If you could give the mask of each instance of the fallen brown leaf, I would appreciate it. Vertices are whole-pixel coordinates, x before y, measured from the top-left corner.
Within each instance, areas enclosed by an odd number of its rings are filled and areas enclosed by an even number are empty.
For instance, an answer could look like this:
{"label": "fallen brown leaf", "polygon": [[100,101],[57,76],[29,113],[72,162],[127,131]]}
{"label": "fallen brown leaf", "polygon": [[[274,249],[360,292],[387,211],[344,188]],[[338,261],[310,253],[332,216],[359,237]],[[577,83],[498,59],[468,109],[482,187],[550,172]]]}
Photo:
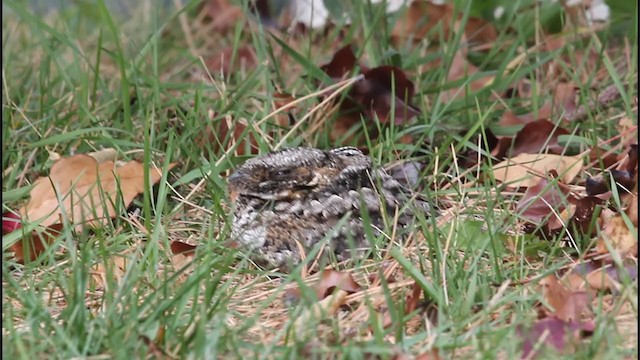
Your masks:
{"label": "fallen brown leaf", "polygon": [[530,187],[538,184],[543,174],[547,174],[550,171],[556,171],[560,176],[560,180],[564,183],[571,183],[582,169],[582,158],[579,156],[565,156],[550,154],[521,154],[517,156],[503,161],[493,166],[493,175],[495,179],[512,187]]}
{"label": "fallen brown leaf", "polygon": [[638,271],[637,263],[635,259],[625,259],[623,268],[619,270],[615,265],[606,261],[598,261],[594,260],[581,263],[576,266],[569,272],[563,276],[563,283],[567,284],[568,288],[576,290],[599,291],[607,291],[616,292],[620,290],[621,286],[621,274],[625,272],[632,282],[637,279]]}
{"label": "fallen brown leaf", "polygon": [[354,69],[357,63],[357,60],[353,51],[351,43],[349,43],[343,47],[338,50],[333,56],[329,63],[320,66],[321,71],[322,70],[333,79],[341,79],[351,71]]}
{"label": "fallen brown leaf", "polygon": [[[70,221],[77,225],[85,225],[97,226],[102,224],[105,219],[116,216],[116,205],[120,201],[127,207],[136,196],[144,191],[144,165],[135,161],[131,161],[120,167],[116,167],[112,161],[100,163],[88,155],[81,154],[61,159],[52,166],[49,176],[37,179],[34,187],[31,191],[29,202],[19,210],[24,220],[32,222],[38,221],[41,226],[49,226],[59,222],[61,216],[68,217]],[[150,169],[149,177],[152,184],[158,182],[162,176],[162,172],[158,169]],[[170,170],[177,164],[173,163],[169,166]]]}
{"label": "fallen brown leaf", "polygon": [[520,325],[517,330],[518,336],[524,340],[522,346],[523,350],[522,359],[533,359],[540,353],[534,351],[538,343],[541,342],[545,345],[561,353],[565,353],[569,352],[575,347],[576,343],[586,335],[591,334],[595,329],[595,325],[592,321],[584,322],[585,323],[573,321],[566,322],[555,317],[548,317],[539,320],[530,328],[525,330]]}
{"label": "fallen brown leaf", "polygon": [[415,360],[441,360],[442,358],[440,357],[438,349],[433,349],[427,352],[420,354],[415,357]]}
{"label": "fallen brown leaf", "polygon": [[[433,42],[440,42],[439,32],[431,30],[435,30],[439,25],[445,42],[451,35],[454,22],[460,20],[462,13],[455,16],[453,4],[436,4],[430,1],[418,0],[412,2],[397,20],[391,34],[392,42],[397,45],[406,40],[411,40],[417,43],[426,37]],[[465,35],[469,42],[485,44],[495,42],[497,38],[497,33],[493,25],[477,17],[468,17],[464,30]]]}
{"label": "fallen brown leaf", "polygon": [[243,46],[236,49],[232,45],[222,50],[221,52],[210,57],[205,63],[207,67],[212,74],[217,74],[221,73],[225,76],[229,76],[235,72],[242,70],[252,70],[258,63],[255,52],[251,46]]}
{"label": "fallen brown leaf", "polygon": [[372,120],[375,117],[379,118],[381,122],[386,123],[390,121],[393,115],[393,121],[397,124],[401,124],[406,122],[411,118],[420,114],[419,110],[410,103],[415,93],[414,84],[407,77],[403,70],[396,67],[388,66],[382,66],[371,69],[364,73],[364,78],[354,84],[349,94],[356,104],[362,107],[365,115]]}
{"label": "fallen brown leaf", "polygon": [[553,308],[547,311],[549,316],[554,316],[563,321],[567,322],[580,320],[582,315],[585,311],[589,302],[589,294],[585,291],[577,290],[568,288],[554,275],[550,275],[539,281],[542,288],[542,294],[548,304]]}
{"label": "fallen brown leaf", "polygon": [[[105,220],[116,216],[116,206],[121,200],[125,209],[138,194],[144,191],[144,166],[134,160],[118,167],[110,159],[113,155],[110,151],[97,156],[105,161],[99,163],[93,156],[81,154],[58,160],[52,167],[49,176],[37,179],[31,192],[29,202],[19,210],[21,221],[37,222],[44,230],[34,231],[21,240],[12,245],[10,249],[17,261],[22,262],[27,258],[34,260],[62,231],[62,219],[67,218],[76,226],[101,226]],[[162,175],[161,170],[154,169],[149,173],[152,184],[158,182]],[[8,230],[7,223],[3,218],[3,231]],[[14,220],[13,230],[17,230],[20,226],[16,225]],[[170,164],[169,169],[174,168],[175,164]]]}
{"label": "fallen brown leaf", "polygon": [[[334,292],[339,290],[344,291],[350,294],[360,291],[362,288],[353,278],[351,273],[339,271],[331,269],[326,269],[321,272],[319,280],[312,286],[312,288],[318,300],[322,300],[329,296]],[[301,289],[298,287],[287,289],[284,294],[284,301],[288,304],[292,304],[297,302],[301,295]]]}
{"label": "fallen brown leaf", "polygon": [[24,263],[26,258],[30,261],[34,261],[40,254],[46,250],[47,246],[53,242],[62,232],[63,226],[62,224],[53,224],[43,229],[34,230],[29,234],[24,234],[22,238],[12,245],[9,249],[9,251],[13,252],[13,258],[19,263]]}
{"label": "fallen brown leaf", "polygon": [[186,256],[193,256],[195,253],[196,248],[197,250],[197,246],[193,245],[180,241],[175,240],[177,241],[172,241],[170,245],[171,251],[174,255],[180,254],[184,254]]}
{"label": "fallen brown leaf", "polygon": [[545,178],[541,178],[535,186],[529,187],[522,198],[518,203],[516,207],[516,212],[530,223],[536,225],[543,225],[543,220],[553,217],[564,209],[566,205],[566,190],[562,187],[552,183]]}
{"label": "fallen brown leaf", "polygon": [[544,152],[547,148],[551,153],[560,154],[564,149],[558,142],[559,136],[570,134],[567,130],[556,126],[548,120],[541,119],[527,123],[514,137],[511,149],[504,149],[507,156],[514,157],[523,153],[534,154]]}
{"label": "fallen brown leaf", "polygon": [[346,292],[349,294],[357,292],[361,290],[361,286],[354,280],[352,274],[348,272],[343,272],[331,269],[324,269],[321,274],[318,283],[316,283],[315,288],[318,299],[323,299],[332,294],[334,290],[341,290]]}
{"label": "fallen brown leaf", "polygon": [[610,253],[606,243],[610,245],[613,251],[617,252],[620,257],[633,256],[633,252],[635,251],[637,256],[637,226],[633,229],[629,229],[622,215],[619,214],[604,220],[604,228],[598,239],[596,246],[597,251],[602,254]]}
{"label": "fallen brown leaf", "polygon": [[208,0],[201,3],[198,10],[199,16],[205,20],[203,21],[210,23],[213,30],[220,33],[224,33],[230,30],[244,15],[241,7],[232,4],[227,0]]}

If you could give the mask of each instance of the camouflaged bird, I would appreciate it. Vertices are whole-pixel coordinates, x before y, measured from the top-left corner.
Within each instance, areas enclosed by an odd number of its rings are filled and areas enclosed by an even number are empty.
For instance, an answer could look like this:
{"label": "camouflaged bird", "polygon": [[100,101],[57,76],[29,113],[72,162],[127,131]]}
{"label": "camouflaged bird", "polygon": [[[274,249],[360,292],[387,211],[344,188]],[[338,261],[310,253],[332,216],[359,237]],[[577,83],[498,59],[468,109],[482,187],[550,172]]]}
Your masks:
{"label": "camouflaged bird", "polygon": [[278,268],[285,273],[301,261],[300,244],[307,255],[320,242],[334,253],[339,261],[351,258],[354,249],[359,253],[371,247],[365,235],[365,218],[369,218],[372,233],[379,234],[385,227],[385,219],[392,222],[398,210],[398,227],[402,228],[413,218],[415,209],[428,216],[430,207],[424,199],[411,199],[411,206],[406,206],[410,197],[408,191],[382,169],[374,167],[370,158],[354,147],[343,147],[327,151],[301,147],[276,151],[248,160],[228,178],[228,188],[233,207],[232,237],[243,249],[248,251],[252,260],[266,268]]}

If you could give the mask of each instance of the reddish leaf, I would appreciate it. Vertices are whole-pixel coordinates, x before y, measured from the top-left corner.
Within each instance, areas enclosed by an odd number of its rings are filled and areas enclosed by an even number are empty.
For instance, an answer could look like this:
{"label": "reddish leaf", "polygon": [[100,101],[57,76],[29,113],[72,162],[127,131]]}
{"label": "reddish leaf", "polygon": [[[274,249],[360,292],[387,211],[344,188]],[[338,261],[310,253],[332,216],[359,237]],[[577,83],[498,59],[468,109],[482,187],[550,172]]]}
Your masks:
{"label": "reddish leaf", "polygon": [[412,312],[417,309],[419,300],[422,293],[422,289],[418,283],[414,282],[411,295],[407,297],[405,304],[406,308],[405,307],[405,312],[408,314]]}
{"label": "reddish leaf", "polygon": [[208,0],[202,2],[199,7],[198,12],[205,21],[210,22],[213,30],[218,33],[224,33],[236,24],[243,16],[242,8],[234,5],[231,5],[229,0]]}
{"label": "reddish leaf", "polygon": [[[422,289],[417,282],[414,282],[411,294],[406,297],[405,301],[404,314],[409,314],[415,311],[418,307],[420,298],[422,294]],[[383,328],[387,328],[393,325],[393,318],[390,311],[388,307],[382,314],[382,324]]]}
{"label": "reddish leaf", "polygon": [[320,67],[326,74],[333,78],[342,78],[352,70],[353,70],[356,65],[357,60],[351,46],[351,44],[347,44],[335,53],[333,57],[330,62]]}
{"label": "reddish leaf", "polygon": [[552,184],[545,178],[541,178],[535,186],[527,188],[523,197],[518,203],[515,211],[532,224],[541,225],[542,221],[550,216],[554,210],[558,213],[562,211],[565,207],[566,194],[569,192],[556,184]]}
{"label": "reddish leaf", "polygon": [[527,123],[523,118],[516,115],[511,111],[505,111],[502,116],[498,123],[501,126],[507,127],[509,126],[524,125]]}
{"label": "reddish leaf", "polygon": [[[536,322],[532,328],[526,330],[518,326],[517,335],[524,339],[522,359],[533,359],[538,354],[532,354],[532,352],[538,342],[542,341],[545,345],[550,346],[558,352],[565,352],[569,350],[569,346],[580,340],[583,336],[592,333],[595,329],[595,324],[591,322],[580,323],[575,321],[565,322],[555,317],[548,317]],[[545,336],[543,341],[542,336]]]}
{"label": "reddish leaf", "polygon": [[[398,124],[405,123],[411,118],[420,114],[419,110],[410,103],[415,93],[414,85],[400,68],[389,66],[382,66],[371,69],[361,66],[364,77],[356,82],[349,91],[348,96],[343,99],[339,107],[339,115],[331,131],[331,137],[334,141],[338,140],[352,142],[354,135],[349,134],[353,127],[361,122],[361,117],[372,119],[376,117],[383,123],[391,121],[391,114],[395,115],[393,121]],[[336,52],[330,62],[320,67],[332,78],[341,78],[356,67],[357,59],[349,43]],[[369,135],[375,137],[376,128],[371,126]],[[346,135],[349,139],[343,139]]]}
{"label": "reddish leaf", "polygon": [[620,164],[619,170],[626,170],[629,174],[633,175],[637,175],[638,161],[638,144],[631,144],[627,156],[626,161]]}
{"label": "reddish leaf", "polygon": [[465,28],[465,35],[467,39],[470,43],[476,43],[485,44],[495,42],[497,39],[497,32],[495,28],[492,23],[488,22],[481,18],[470,16],[472,17],[468,17],[467,22]]}
{"label": "reddish leaf", "polygon": [[383,122],[388,122],[393,111],[394,114],[394,123],[399,124],[407,122],[411,117],[419,115],[420,111],[409,103],[414,95],[414,84],[409,80],[401,69],[390,66],[382,66],[370,70],[364,73],[364,78],[354,84],[349,94],[355,103],[362,106],[365,115],[369,118],[376,116]]}
{"label": "reddish leaf", "polygon": [[[453,7],[446,5],[440,5],[427,1],[413,1],[397,21],[392,31],[391,37],[396,44],[405,39],[411,39],[414,41],[420,41],[437,25],[442,24],[442,30],[446,38],[450,32],[451,20],[453,16]],[[432,40],[438,40],[438,36],[432,36]]]}
{"label": "reddish leaf", "polygon": [[395,355],[392,359],[393,360],[439,360],[443,359],[439,356],[438,348],[433,348],[432,350],[425,352],[415,356],[415,357],[409,354],[405,353],[399,353]]}
{"label": "reddish leaf", "polygon": [[193,245],[180,241],[172,241],[170,245],[171,250],[174,255],[181,254],[185,255],[186,256],[193,256],[195,253],[196,248],[197,250],[197,246]]}
{"label": "reddish leaf", "polygon": [[548,120],[542,119],[531,122],[526,125],[515,135],[512,147],[508,154],[513,157],[523,153],[535,154],[543,152],[547,148],[551,153],[560,154],[564,148],[558,144],[558,136],[569,134],[567,130],[557,127]]}
{"label": "reddish leaf", "polygon": [[403,70],[392,66],[381,66],[369,70],[364,73],[365,79],[374,84],[379,86],[380,88],[375,90],[382,91],[384,90],[389,91],[395,90],[396,96],[402,99],[409,99],[413,98],[415,92],[414,85],[407,77]]}
{"label": "reddish leaf", "polygon": [[20,215],[9,211],[2,214],[3,219],[2,220],[2,231],[3,235],[7,234],[18,229],[22,226]]}
{"label": "reddish leaf", "polygon": [[525,125],[538,120],[544,119],[551,118],[553,113],[551,103],[547,101],[536,111],[531,112],[519,115],[515,115],[512,111],[505,111],[500,121],[499,120],[499,125],[506,126],[521,125]]}
{"label": "reddish leaf", "polygon": [[633,176],[626,171],[613,170],[605,174],[607,176],[591,177],[586,180],[586,186],[585,186],[587,194],[591,196],[602,194],[611,190],[611,178],[616,183],[618,192],[622,194],[627,192],[633,187],[634,183]]}
{"label": "reddish leaf", "polygon": [[[591,225],[596,207],[604,204],[606,202],[596,197],[588,196],[580,199],[570,198],[569,201],[575,205],[575,209],[571,218],[571,224],[575,225],[581,233],[591,237],[592,233],[587,233]],[[596,226],[593,226],[592,232],[596,232]]]}
{"label": "reddish leaf", "polygon": [[440,357],[438,349],[433,349],[427,352],[420,354],[415,357],[415,360],[439,360],[443,359]]}
{"label": "reddish leaf", "polygon": [[61,233],[64,225],[57,223],[59,224],[53,224],[39,232],[35,230],[28,234],[23,235],[22,239],[12,245],[9,250],[14,253],[14,259],[19,263],[23,264],[25,260],[34,261],[40,254],[46,250],[47,246],[53,242]]}
{"label": "reddish leaf", "polygon": [[[489,154],[493,154],[494,150],[499,146],[500,141],[490,129],[485,129],[484,133],[476,135],[474,139],[470,140],[473,144],[478,145],[484,150],[485,154]],[[461,162],[462,166],[468,168],[477,164],[480,159],[480,163],[481,162],[489,157],[486,155],[479,157],[477,150],[469,149],[461,155]],[[504,155],[498,154],[497,159],[501,160]],[[464,136],[463,132],[460,136]]]}
{"label": "reddish leaf", "polygon": [[605,156],[603,155],[607,152],[602,149],[596,146],[590,150],[589,155],[589,160],[599,166],[601,163],[603,169],[609,168],[615,164],[618,160],[617,155],[618,154],[612,153]]}
{"label": "reddish leaf", "polygon": [[279,109],[295,101],[296,100],[291,94],[283,93],[274,93],[273,95],[275,107],[275,109]]}

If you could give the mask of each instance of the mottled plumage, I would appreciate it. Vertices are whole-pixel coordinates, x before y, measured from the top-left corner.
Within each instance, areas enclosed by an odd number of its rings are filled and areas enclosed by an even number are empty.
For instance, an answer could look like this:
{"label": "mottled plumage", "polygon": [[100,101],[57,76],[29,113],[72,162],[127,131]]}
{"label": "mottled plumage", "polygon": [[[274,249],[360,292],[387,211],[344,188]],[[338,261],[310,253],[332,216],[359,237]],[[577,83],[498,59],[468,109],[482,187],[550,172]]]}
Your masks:
{"label": "mottled plumage", "polygon": [[270,153],[248,160],[228,178],[229,193],[233,204],[232,236],[244,249],[249,250],[254,261],[268,268],[278,267],[283,271],[300,262],[299,242],[307,254],[320,241],[327,239],[326,244],[339,260],[350,258],[352,248],[370,248],[365,236],[362,211],[365,207],[374,232],[384,229],[384,213],[392,220],[397,210],[402,211],[398,219],[399,227],[406,225],[413,216],[414,208],[428,215],[429,207],[425,200],[416,200],[407,208],[408,192],[382,169],[372,166],[371,159],[356,148],[345,147],[327,151],[311,148],[292,148]]}

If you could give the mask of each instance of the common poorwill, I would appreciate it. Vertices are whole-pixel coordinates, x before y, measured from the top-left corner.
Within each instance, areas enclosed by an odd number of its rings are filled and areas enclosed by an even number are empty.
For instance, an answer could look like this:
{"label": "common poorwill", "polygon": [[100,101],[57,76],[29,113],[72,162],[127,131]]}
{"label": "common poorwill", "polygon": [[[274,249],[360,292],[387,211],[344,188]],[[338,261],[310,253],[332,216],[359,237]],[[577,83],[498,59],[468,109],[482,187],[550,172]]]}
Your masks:
{"label": "common poorwill", "polygon": [[286,272],[301,261],[300,244],[307,255],[321,241],[325,247],[324,253],[333,252],[338,260],[345,260],[361,250],[372,247],[365,236],[367,223],[372,234],[377,234],[385,228],[385,219],[391,222],[398,211],[398,229],[407,225],[418,210],[428,217],[429,205],[423,198],[411,198],[409,191],[380,168],[373,166],[371,159],[355,147],[343,147],[327,151],[301,147],[276,151],[248,160],[228,178],[228,188],[233,207],[232,239],[238,242],[242,249],[250,251],[251,258],[260,265],[267,268],[278,268]]}

